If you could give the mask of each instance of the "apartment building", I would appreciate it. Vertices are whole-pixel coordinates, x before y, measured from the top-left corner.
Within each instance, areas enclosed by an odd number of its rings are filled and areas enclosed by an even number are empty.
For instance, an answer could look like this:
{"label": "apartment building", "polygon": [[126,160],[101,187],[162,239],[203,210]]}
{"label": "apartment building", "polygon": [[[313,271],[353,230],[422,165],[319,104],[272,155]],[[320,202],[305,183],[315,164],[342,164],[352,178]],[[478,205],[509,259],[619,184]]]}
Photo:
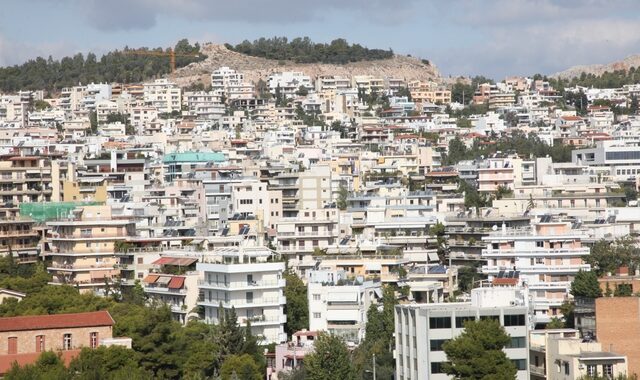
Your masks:
{"label": "apartment building", "polygon": [[592,340],[580,338],[576,329],[549,329],[545,330],[530,330],[530,371],[532,380],[570,379],[574,380],[601,377],[614,379],[620,376],[626,376],[628,372],[626,356],[613,352],[603,351],[601,343]]}
{"label": "apartment building", "polygon": [[352,77],[352,87],[362,90],[367,94],[374,93],[381,93],[385,88],[385,82],[384,78],[371,76],[372,75],[356,75]]}
{"label": "apartment building", "polygon": [[290,98],[294,97],[296,92],[298,91],[300,87],[304,87],[308,90],[313,90],[313,85],[310,77],[302,72],[278,72],[280,73],[275,73],[269,76],[267,82],[270,93],[275,96],[278,90],[282,96]]}
{"label": "apartment building", "polygon": [[225,107],[222,101],[222,95],[215,91],[211,91],[207,92],[203,91],[197,92],[186,92],[184,96],[189,115],[197,117],[200,119],[209,120],[219,120],[225,113]]}
{"label": "apartment building", "polygon": [[598,141],[595,148],[579,149],[572,151],[572,162],[575,164],[587,165],[591,174],[599,175],[600,177],[607,178],[617,181],[625,181],[630,180],[634,182],[640,177],[640,143],[611,140],[609,141]]}
{"label": "apartment building", "polygon": [[18,217],[13,219],[5,218],[0,219],[0,255],[4,256],[11,255],[18,264],[27,263],[33,263],[37,262],[40,251],[40,245],[41,233],[35,227],[36,222],[30,218],[26,217]]}
{"label": "apartment building", "polygon": [[[416,103],[423,104],[430,104],[445,105],[451,103],[451,91],[441,86],[434,82],[412,81],[407,84],[412,100]],[[472,94],[468,94],[469,98]]]}
{"label": "apartment building", "polygon": [[339,336],[349,344],[357,345],[364,339],[365,327],[367,322],[366,315],[371,304],[376,304],[377,300],[382,298],[381,283],[372,281],[348,280],[332,281],[328,278],[324,278],[310,275],[317,282],[309,282],[307,292],[309,308],[309,326],[311,331],[322,331]]}
{"label": "apartment building", "polygon": [[315,88],[317,92],[325,92],[330,91],[334,92],[340,90],[346,90],[351,88],[351,79],[342,76],[330,75],[326,75],[324,76],[317,76],[315,83]]}
{"label": "apartment building", "polygon": [[311,331],[304,330],[293,333],[291,341],[275,346],[275,360],[273,365],[267,365],[267,380],[275,380],[279,379],[279,373],[288,373],[293,370],[303,367],[304,363],[304,357],[309,354],[314,352],[315,346],[315,341],[320,333],[316,331]]}
{"label": "apartment building", "polygon": [[211,74],[211,89],[213,93],[216,93],[225,97],[227,102],[234,100],[248,100],[254,98],[254,86],[250,83],[244,81],[244,74],[228,67],[220,67]]}
{"label": "apartment building", "polygon": [[581,245],[585,236],[575,223],[554,220],[550,215],[545,215],[531,223],[531,227],[521,228],[508,228],[503,224],[481,240],[487,244],[487,248],[482,251],[482,257],[488,261],[482,268],[483,273],[487,274],[490,281],[500,281],[505,278],[515,279],[516,283],[526,284],[532,296],[532,305],[534,309],[533,322],[537,325],[543,325],[549,322],[552,317],[561,317],[560,306],[569,298],[570,284],[579,270],[590,270],[589,264],[585,264],[582,258],[590,253],[589,248]]}
{"label": "apartment building", "polygon": [[196,266],[197,270],[203,274],[203,280],[198,284],[204,298],[197,303],[204,308],[205,323],[218,324],[222,316],[218,314],[220,309],[228,313],[234,307],[240,326],[250,323],[253,336],[260,336],[263,343],[281,343],[287,340],[284,330],[284,323],[286,322],[284,288],[286,284],[283,274],[285,267],[285,262],[275,260],[272,252],[264,247],[239,247],[235,248],[224,248],[216,250],[210,254],[203,254],[201,260]]}
{"label": "apartment building", "polygon": [[143,99],[146,105],[153,107],[160,113],[170,113],[174,111],[180,112],[182,104],[182,90],[174,83],[170,82],[166,79],[156,79],[156,81],[144,83],[144,90]]}
{"label": "apartment building", "polygon": [[511,342],[504,350],[507,356],[514,364],[518,370],[516,380],[529,380],[528,321],[528,308],[526,304],[527,296],[522,289],[491,287],[472,289],[471,302],[463,302],[428,304],[416,304],[396,305],[395,310],[395,341],[396,379],[403,380],[424,379],[443,380],[451,378],[443,372],[442,363],[448,360],[442,348],[444,343],[455,338],[463,332],[465,321],[490,318],[498,320],[511,337]]}
{"label": "apartment building", "polygon": [[631,296],[629,297],[603,297],[595,299],[595,313],[596,339],[602,346],[604,351],[613,352],[617,353],[621,356],[626,356],[628,365],[628,374],[636,374],[640,373],[640,347],[637,343],[640,336],[640,297]]}
{"label": "apartment building", "polygon": [[296,262],[309,260],[314,253],[324,251],[338,243],[339,234],[339,210],[336,208],[325,208],[321,209],[308,209],[300,210],[297,217],[283,217],[279,219],[276,228],[276,235],[278,251],[288,256]]}
{"label": "apartment building", "polygon": [[136,234],[135,222],[127,219],[116,219],[112,217],[112,210],[110,206],[87,206],[73,210],[71,215],[62,217],[57,220],[47,222],[49,233],[47,240],[51,247],[51,251],[43,252],[46,257],[51,258],[51,262],[46,270],[53,275],[52,285],[67,284],[75,286],[83,292],[93,291],[97,293],[103,292],[105,288],[119,276],[119,272],[117,268],[118,260],[115,254],[126,240]]}
{"label": "apartment building", "polygon": [[[174,257],[166,255],[152,263],[158,268],[144,278],[143,283],[143,289],[148,298],[153,302],[158,302],[169,306],[173,318],[184,325],[189,321],[189,317],[197,317],[197,313],[193,311],[197,306],[199,292],[198,283],[201,277],[198,271],[188,269],[192,267],[195,269],[196,258],[192,258],[179,256]],[[164,267],[175,268],[170,272],[177,272],[181,275],[165,273]]]}
{"label": "apartment building", "polygon": [[1,200],[0,215],[9,218],[14,218],[18,216],[18,208],[20,204],[32,202],[44,202],[51,201],[54,188],[59,188],[59,183],[58,178],[52,178],[51,159],[45,156],[27,155],[22,156],[11,154],[2,156],[0,160],[0,194]]}

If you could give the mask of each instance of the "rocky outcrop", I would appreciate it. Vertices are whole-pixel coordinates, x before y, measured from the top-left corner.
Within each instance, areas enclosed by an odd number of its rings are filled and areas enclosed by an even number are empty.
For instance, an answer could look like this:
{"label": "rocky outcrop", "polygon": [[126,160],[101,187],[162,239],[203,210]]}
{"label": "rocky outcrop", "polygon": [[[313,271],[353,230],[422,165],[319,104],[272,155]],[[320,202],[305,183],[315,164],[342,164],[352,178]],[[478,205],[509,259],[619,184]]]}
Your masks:
{"label": "rocky outcrop", "polygon": [[413,57],[397,55],[390,59],[356,62],[342,65],[315,63],[311,64],[302,64],[289,61],[281,61],[249,56],[229,50],[224,45],[206,44],[202,46],[202,52],[208,56],[204,61],[191,64],[177,70],[170,78],[181,86],[187,86],[193,83],[210,83],[210,73],[223,65],[244,73],[245,79],[254,83],[261,79],[266,80],[268,76],[275,72],[286,71],[301,71],[313,78],[322,75],[336,75],[350,77],[356,75],[371,75],[379,77],[391,77],[407,80],[426,80],[441,81],[440,74],[434,65]]}
{"label": "rocky outcrop", "polygon": [[632,55],[620,61],[604,64],[585,65],[575,66],[561,72],[552,75],[553,78],[569,79],[580,76],[583,72],[587,74],[601,75],[605,72],[610,72],[618,70],[627,70],[633,67],[640,67],[640,55]]}

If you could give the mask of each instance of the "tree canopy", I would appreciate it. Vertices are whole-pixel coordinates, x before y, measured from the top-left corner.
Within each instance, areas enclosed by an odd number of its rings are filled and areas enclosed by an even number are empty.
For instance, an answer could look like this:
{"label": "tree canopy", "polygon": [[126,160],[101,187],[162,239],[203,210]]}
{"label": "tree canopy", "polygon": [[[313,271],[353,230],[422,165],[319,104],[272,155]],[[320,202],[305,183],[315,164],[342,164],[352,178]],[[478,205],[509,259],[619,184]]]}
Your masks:
{"label": "tree canopy", "polygon": [[571,284],[571,288],[570,292],[574,297],[597,298],[602,296],[602,292],[598,282],[598,277],[594,271],[584,271],[580,270],[576,275],[574,279]]}
{"label": "tree canopy", "polygon": [[241,43],[234,46],[229,44],[225,44],[227,49],[247,55],[277,60],[290,60],[299,63],[320,63],[345,64],[349,62],[368,61],[392,58],[394,54],[392,50],[370,49],[357,44],[349,44],[345,39],[336,39],[328,43],[314,43],[308,37],[300,38],[296,38],[290,41],[285,37],[275,37],[271,38],[261,38],[251,42],[246,40]]}
{"label": "tree canopy", "polygon": [[[47,59],[40,57],[36,58],[22,64],[0,68],[0,91],[8,92],[22,90],[39,90],[58,91],[64,87],[75,86],[79,83],[104,82],[134,83],[170,73],[169,56],[158,56],[141,54],[135,52],[158,53],[168,53],[168,49],[157,48],[151,49],[147,48],[133,49],[126,47],[122,50],[110,51],[99,58],[93,53],[89,53],[85,56],[81,53],[55,60],[50,55]],[[205,59],[203,55],[195,56],[201,52],[198,42],[191,46],[187,39],[182,39],[173,48],[176,54],[176,67],[181,67]],[[178,54],[194,55],[185,57]]]}
{"label": "tree canopy", "polygon": [[614,272],[620,267],[625,266],[632,270],[640,267],[640,249],[636,246],[634,237],[626,236],[611,241],[602,239],[596,242],[593,246],[589,255],[584,257],[584,261],[591,265],[592,269],[598,277],[610,272]]}
{"label": "tree canopy", "polygon": [[352,380],[356,380],[356,373],[350,357],[350,353],[344,341],[340,338],[334,335],[321,333],[314,343],[314,352],[305,356],[304,363],[306,370],[308,380],[329,380],[333,379]]}
{"label": "tree canopy", "polygon": [[294,333],[303,329],[307,329],[309,325],[307,287],[297,275],[292,271],[289,270],[284,273],[284,277],[286,281],[285,294],[286,299],[285,312],[287,316],[287,321],[285,326],[285,330],[288,335],[292,335]]}
{"label": "tree canopy", "polygon": [[448,361],[443,366],[444,372],[460,380],[483,379],[514,379],[517,372],[515,365],[509,360],[503,350],[506,345],[510,342],[510,338],[498,321],[489,319],[474,321],[466,321],[463,333],[444,344],[443,349],[447,356]]}

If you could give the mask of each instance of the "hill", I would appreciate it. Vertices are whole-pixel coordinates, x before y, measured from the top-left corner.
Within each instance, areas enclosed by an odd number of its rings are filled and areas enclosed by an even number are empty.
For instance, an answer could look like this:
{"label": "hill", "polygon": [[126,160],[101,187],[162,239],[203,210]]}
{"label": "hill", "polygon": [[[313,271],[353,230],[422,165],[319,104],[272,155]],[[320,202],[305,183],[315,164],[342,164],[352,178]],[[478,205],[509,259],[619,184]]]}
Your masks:
{"label": "hill", "polygon": [[201,83],[208,85],[210,81],[209,74],[223,65],[243,72],[246,80],[257,83],[259,79],[265,80],[271,73],[282,71],[301,71],[312,77],[323,75],[351,76],[356,75],[371,75],[381,77],[392,77],[407,80],[428,80],[441,81],[440,75],[436,67],[428,61],[406,56],[394,54],[391,58],[379,59],[368,61],[351,62],[344,64],[318,63],[299,63],[293,60],[277,60],[251,56],[230,50],[225,45],[205,44],[201,47],[201,52],[207,56],[205,60],[193,63],[176,71],[171,77],[177,83],[183,87],[193,83]]}
{"label": "hill", "polygon": [[554,74],[550,77],[558,79],[570,79],[580,77],[583,73],[588,74],[592,74],[596,76],[600,76],[606,72],[622,71],[627,71],[631,68],[635,68],[640,67],[640,55],[632,55],[622,60],[605,64],[583,65],[575,66],[563,71]]}

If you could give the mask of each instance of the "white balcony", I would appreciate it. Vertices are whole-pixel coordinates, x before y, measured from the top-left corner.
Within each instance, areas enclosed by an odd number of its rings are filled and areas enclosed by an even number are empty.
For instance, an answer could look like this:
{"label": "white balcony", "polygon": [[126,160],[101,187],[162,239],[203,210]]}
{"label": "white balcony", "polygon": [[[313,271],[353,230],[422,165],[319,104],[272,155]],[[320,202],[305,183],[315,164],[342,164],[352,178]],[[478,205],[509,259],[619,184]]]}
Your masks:
{"label": "white balcony", "polygon": [[284,288],[286,285],[286,279],[280,279],[273,281],[257,281],[249,282],[245,281],[241,282],[210,282],[203,280],[198,280],[198,285],[200,288],[230,290],[230,291],[241,290],[262,289],[279,288]]}
{"label": "white balcony", "polygon": [[581,248],[567,249],[546,249],[544,248],[524,250],[516,249],[482,249],[482,257],[538,257],[547,256],[554,257],[577,256],[579,257],[589,255],[590,251],[586,246]]}
{"label": "white balcony", "polygon": [[250,300],[244,299],[238,299],[229,301],[213,299],[205,299],[202,301],[198,302],[199,305],[213,307],[219,307],[220,303],[225,308],[235,307],[236,309],[245,308],[267,307],[271,306],[273,307],[282,305],[286,304],[286,297],[282,296],[277,297],[271,297],[255,298]]}

